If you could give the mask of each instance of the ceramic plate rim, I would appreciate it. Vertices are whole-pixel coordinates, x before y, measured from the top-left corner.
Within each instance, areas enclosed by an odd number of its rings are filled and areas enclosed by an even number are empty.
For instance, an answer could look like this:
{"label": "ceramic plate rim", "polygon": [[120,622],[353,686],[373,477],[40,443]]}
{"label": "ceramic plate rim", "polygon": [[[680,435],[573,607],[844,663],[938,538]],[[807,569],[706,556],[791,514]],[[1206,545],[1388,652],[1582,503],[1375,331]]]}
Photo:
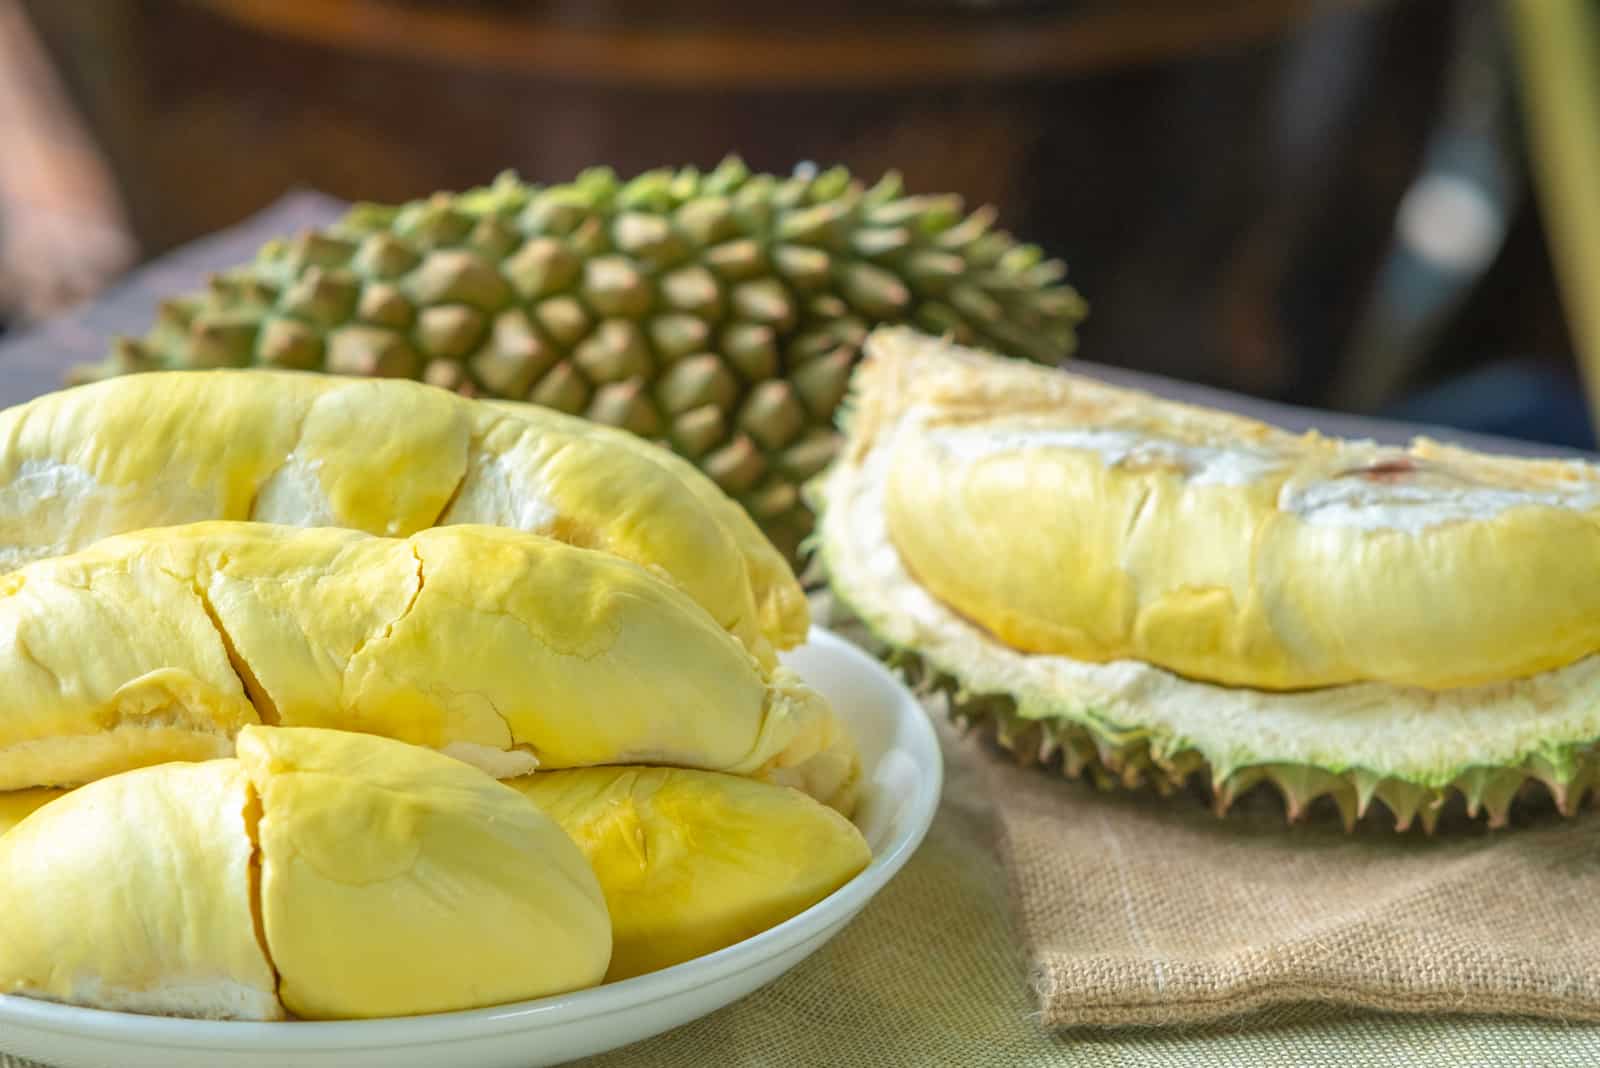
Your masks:
{"label": "ceramic plate rim", "polygon": [[895,729],[908,732],[920,769],[932,772],[919,778],[896,832],[863,871],[826,898],[791,919],[735,945],[655,973],[576,992],[486,1008],[417,1016],[350,1021],[213,1021],[143,1015],[61,1004],[0,993],[0,1023],[73,1036],[156,1046],[227,1050],[243,1043],[286,1051],[330,1050],[400,1044],[426,1044],[578,1022],[652,1004],[692,987],[733,976],[846,923],[900,870],[922,842],[937,809],[943,783],[942,751],[928,714],[899,678],[864,651],[832,631],[813,625],[806,643],[866,669],[895,694]]}

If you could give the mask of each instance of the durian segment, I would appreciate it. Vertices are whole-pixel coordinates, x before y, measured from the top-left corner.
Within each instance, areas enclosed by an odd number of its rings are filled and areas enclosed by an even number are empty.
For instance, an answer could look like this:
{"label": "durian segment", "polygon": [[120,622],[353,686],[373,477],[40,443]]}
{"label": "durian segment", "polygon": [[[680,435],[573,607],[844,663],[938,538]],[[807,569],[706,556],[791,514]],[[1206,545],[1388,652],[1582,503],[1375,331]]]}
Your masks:
{"label": "durian segment", "polygon": [[541,189],[504,176],[489,187],[400,206],[360,205],[336,226],[265,246],[255,262],[214,278],[206,291],[163,303],[156,326],[140,341],[121,340],[102,365],[77,369],[80,379],[152,369],[258,365],[416,378],[474,394],[534,401],[669,443],[738,499],[787,552],[811,526],[796,487],[827,463],[838,443],[829,423],[868,328],[882,322],[904,322],[1052,364],[1071,352],[1085,305],[1063,281],[1064,265],[994,229],[992,209],[967,212],[956,196],[907,196],[892,173],[868,189],[840,168],[781,177],[751,173],[735,159],[712,170],[659,170],[623,182],[606,169],[591,170],[571,183]]}
{"label": "durian segment", "polygon": [[228,1019],[282,1019],[274,971],[258,935],[252,907],[254,800],[247,775],[236,760],[146,768],[105,779],[46,805],[0,838],[0,991],[121,1011]]}
{"label": "durian segment", "polygon": [[860,872],[872,858],[862,834],[842,815],[795,790],[719,773],[656,767],[614,767],[538,773],[509,782],[558,823],[582,849],[599,878],[611,917],[615,946],[606,980],[613,981],[661,969],[718,950],[771,928],[815,904]]}
{"label": "durian segment", "polygon": [[559,827],[510,788],[453,759],[390,740],[326,730],[249,728],[238,739],[239,761],[260,796],[260,899],[264,938],[279,976],[278,992],[287,1010],[305,1019],[371,1018],[451,1011],[540,997],[590,986],[602,980],[611,955],[611,930],[604,897],[588,862]]}
{"label": "durian segment", "polygon": [[[0,692],[27,698],[0,715],[0,780],[7,788],[74,784],[113,771],[119,753],[131,761],[185,758],[189,749],[226,745],[239,726],[255,722],[364,731],[444,750],[503,776],[548,768],[648,761],[783,778],[827,791],[823,799],[846,807],[855,784],[855,748],[825,700],[785,668],[767,668],[674,584],[620,557],[501,527],[437,526],[404,539],[377,538],[354,530],[217,522],[150,530],[110,538],[77,555],[36,562],[5,578],[0,617],[13,636],[11,655],[0,658]],[[167,751],[121,749],[117,726],[159,713],[177,740]]]}
{"label": "durian segment", "polygon": [[[891,395],[885,381],[865,389],[853,414],[846,457],[813,486],[821,514],[817,544],[833,590],[924,683],[947,691],[958,718],[989,724],[1001,741],[1029,760],[1059,761],[1068,774],[1089,773],[1106,785],[1171,787],[1208,772],[1221,807],[1257,781],[1276,784],[1297,813],[1319,796],[1332,796],[1351,819],[1376,799],[1394,812],[1399,826],[1431,820],[1449,795],[1460,792],[1473,812],[1501,824],[1512,800],[1526,783],[1544,783],[1566,811],[1576,806],[1600,774],[1600,657],[1591,657],[1528,678],[1443,692],[1383,683],[1366,683],[1287,693],[1214,685],[1135,660],[1095,662],[1013,648],[935,596],[907,566],[891,533],[886,502],[900,426],[875,399]],[[904,374],[910,368],[888,360],[862,368]],[[1013,540],[1026,545],[1032,528],[1023,527]],[[988,389],[988,373],[973,381]]]}
{"label": "durian segment", "polygon": [[50,802],[66,794],[66,790],[50,788],[35,788],[0,792],[0,835],[6,834],[34,812]]}
{"label": "durian segment", "polygon": [[1014,648],[1101,662],[1138,659],[1195,679],[1260,689],[1291,690],[1367,681],[1438,690],[1494,684],[1566,666],[1600,649],[1600,573],[1587,563],[1600,555],[1600,470],[1586,463],[1495,459],[1423,443],[1404,450],[1285,433],[1232,415],[1174,404],[1065,373],[958,349],[902,329],[875,333],[853,395],[852,458],[892,440],[884,498],[889,535],[908,571],[937,598]]}
{"label": "durian segment", "polygon": [[530,405],[492,407],[413,383],[351,380],[279,372],[144,375],[50,395],[0,413],[0,569],[71,552],[112,533],[212,519],[250,519],[301,526],[339,526],[401,537],[440,523],[483,523],[525,529],[620,555],[668,575],[762,658],[803,641],[808,623],[802,594],[791,571],[704,476],[687,465],[662,461],[651,447],[592,432],[588,425]]}

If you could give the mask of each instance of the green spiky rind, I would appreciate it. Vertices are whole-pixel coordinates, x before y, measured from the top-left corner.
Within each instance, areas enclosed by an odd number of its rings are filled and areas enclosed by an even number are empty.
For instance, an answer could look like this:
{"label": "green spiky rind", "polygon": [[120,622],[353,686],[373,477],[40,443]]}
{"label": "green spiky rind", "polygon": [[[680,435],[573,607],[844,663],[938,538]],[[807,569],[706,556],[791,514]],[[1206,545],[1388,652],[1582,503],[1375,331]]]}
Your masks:
{"label": "green spiky rind", "polygon": [[635,431],[691,458],[748,508],[774,539],[790,547],[812,527],[797,486],[827,465],[838,445],[830,420],[870,327],[900,321],[1017,356],[1055,363],[1071,353],[1085,305],[1063,281],[1064,266],[995,229],[992,209],[966,212],[957,196],[907,196],[893,173],[868,188],[840,167],[782,177],[752,173],[735,158],[710,170],[660,169],[623,181],[607,168],[591,169],[569,183],[541,188],[504,173],[489,186],[400,205],[359,204],[330,228],[267,244],[252,264],[220,274],[203,293],[167,302],[143,340],[118,339],[104,362],[74,371],[75,381],[151,369],[261,365],[421,379],[466,393],[534,401]]}

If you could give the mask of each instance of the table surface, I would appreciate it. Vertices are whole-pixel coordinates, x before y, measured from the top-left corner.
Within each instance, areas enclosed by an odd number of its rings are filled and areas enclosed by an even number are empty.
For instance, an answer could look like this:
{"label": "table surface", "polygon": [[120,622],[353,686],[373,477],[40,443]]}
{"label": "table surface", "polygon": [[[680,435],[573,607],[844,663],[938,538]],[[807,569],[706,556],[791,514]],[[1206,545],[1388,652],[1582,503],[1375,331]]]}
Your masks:
{"label": "table surface", "polygon": [[[943,727],[947,766],[945,799],[926,844],[892,885],[835,941],[785,977],[739,1003],[683,1028],[595,1060],[588,1068],[689,1068],[706,1064],[794,1068],[830,1064],[885,1066],[949,1064],[973,1068],[1131,1068],[1135,1066],[1327,1066],[1331,1068],[1466,1068],[1473,1065],[1554,1068],[1600,1065],[1600,1027],[1503,1018],[1395,1016],[1304,1006],[1206,1028],[1046,1033],[1035,1023],[1028,973],[1009,919],[1006,880],[994,847],[991,809],[975,765],[983,756]],[[332,197],[294,194],[240,226],[180,250],[136,272],[101,300],[0,345],[0,405],[11,405],[57,387],[67,366],[100,358],[111,335],[144,331],[159,299],[201,285],[206,274],[243,261],[267,238],[326,222],[342,209]],[[1298,429],[1314,425],[1327,432],[1400,442],[1423,428],[1283,407],[1094,364],[1079,367],[1101,377],[1193,401],[1213,403]],[[1550,450],[1441,431],[1438,436],[1532,453]],[[0,1068],[28,1068],[1,1053]]]}

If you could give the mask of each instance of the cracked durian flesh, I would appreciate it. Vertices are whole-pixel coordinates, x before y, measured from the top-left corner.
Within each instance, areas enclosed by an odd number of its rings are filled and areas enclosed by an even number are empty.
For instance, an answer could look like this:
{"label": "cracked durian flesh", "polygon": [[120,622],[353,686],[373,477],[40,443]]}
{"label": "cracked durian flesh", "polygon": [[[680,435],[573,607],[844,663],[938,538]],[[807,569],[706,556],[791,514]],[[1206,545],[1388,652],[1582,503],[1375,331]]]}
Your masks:
{"label": "cracked durian flesh", "polygon": [[824,800],[848,808],[857,777],[854,745],[825,700],[784,667],[767,667],[677,586],[623,558],[500,527],[438,526],[398,540],[348,530],[218,522],[151,530],[111,538],[78,554],[35,562],[0,579],[0,790],[76,784],[141,764],[226,755],[239,728],[252,723],[331,727],[382,735],[451,753],[504,778],[530,770],[631,762],[667,763],[769,777],[818,790]]}
{"label": "cracked durian flesh", "polygon": [[623,979],[680,963],[739,942],[791,918],[833,892],[868,865],[871,853],[857,828],[836,811],[795,790],[721,773],[662,767],[609,767],[539,773],[509,782],[562,827],[581,848],[596,872],[612,918],[614,946],[607,981]]}
{"label": "cracked durian flesh", "polygon": [[1454,793],[1497,824],[1526,782],[1542,781],[1565,810],[1577,804],[1599,773],[1593,751],[1600,734],[1600,582],[1589,565],[1600,534],[1600,475],[1586,464],[1495,459],[1424,442],[1404,450],[1290,435],[1252,422],[941,344],[905,330],[876,332],[853,387],[845,455],[814,488],[825,511],[817,542],[835,592],[885,641],[954,699],[957,716],[986,722],[1029,759],[1060,757],[1067,772],[1090,771],[1103,781],[1170,787],[1208,770],[1221,807],[1254,782],[1273,781],[1296,816],[1314,797],[1330,796],[1349,821],[1380,799],[1403,825],[1431,822]]}
{"label": "cracked durian flesh", "polygon": [[227,1019],[364,1018],[440,1012],[534,998],[593,985],[602,979],[610,957],[610,923],[594,872],[566,834],[516,792],[458,761],[389,740],[337,731],[248,727],[239,738],[239,758],[145,768],[107,778],[45,805],[0,840],[0,990],[106,1009]]}
{"label": "cracked durian flesh", "polygon": [[405,536],[436,525],[470,523],[514,527],[619,555],[665,573],[763,660],[804,640],[809,621],[804,595],[784,559],[731,500],[694,467],[660,448],[529,404],[486,404],[412,382],[355,380],[271,370],[141,374],[51,394],[0,413],[0,570],[75,551],[110,534],[206,520],[252,520],[300,526],[341,526],[388,536]]}

